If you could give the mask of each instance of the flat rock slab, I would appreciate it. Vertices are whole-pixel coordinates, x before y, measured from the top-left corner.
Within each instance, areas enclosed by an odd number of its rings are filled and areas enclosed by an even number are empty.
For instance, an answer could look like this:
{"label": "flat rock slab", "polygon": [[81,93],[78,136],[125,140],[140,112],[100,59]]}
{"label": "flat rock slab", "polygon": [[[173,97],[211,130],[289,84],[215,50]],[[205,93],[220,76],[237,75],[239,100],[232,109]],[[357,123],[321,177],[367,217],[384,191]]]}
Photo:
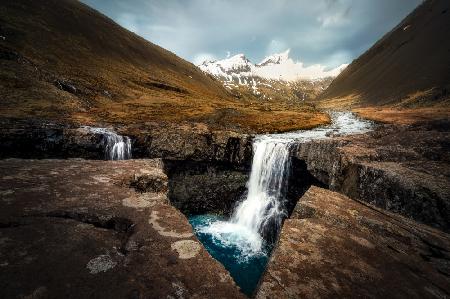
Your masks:
{"label": "flat rock slab", "polygon": [[161,160],[91,161],[78,159],[70,160],[29,160],[9,159],[0,161],[0,298],[239,298],[244,297],[224,267],[210,256],[195,236],[185,216],[168,203],[167,196],[167,176],[163,173]]}
{"label": "flat rock slab", "polygon": [[450,235],[392,213],[350,199],[343,195],[313,186],[306,192],[297,205],[291,217],[285,221],[278,244],[273,253],[257,294],[256,298],[422,298],[448,298],[450,294]]}

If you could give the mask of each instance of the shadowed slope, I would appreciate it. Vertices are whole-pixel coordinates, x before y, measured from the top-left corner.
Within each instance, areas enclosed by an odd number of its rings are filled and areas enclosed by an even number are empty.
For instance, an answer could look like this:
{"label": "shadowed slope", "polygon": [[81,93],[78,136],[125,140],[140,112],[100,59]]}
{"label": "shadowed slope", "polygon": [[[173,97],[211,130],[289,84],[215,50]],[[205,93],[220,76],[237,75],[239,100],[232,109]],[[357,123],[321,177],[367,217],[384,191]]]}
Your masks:
{"label": "shadowed slope", "polygon": [[334,80],[330,86],[320,97],[320,106],[327,107],[363,107],[372,106],[411,107],[448,106],[450,97],[450,2],[446,0],[428,0],[423,3],[390,32],[386,35],[366,52],[353,62]]}

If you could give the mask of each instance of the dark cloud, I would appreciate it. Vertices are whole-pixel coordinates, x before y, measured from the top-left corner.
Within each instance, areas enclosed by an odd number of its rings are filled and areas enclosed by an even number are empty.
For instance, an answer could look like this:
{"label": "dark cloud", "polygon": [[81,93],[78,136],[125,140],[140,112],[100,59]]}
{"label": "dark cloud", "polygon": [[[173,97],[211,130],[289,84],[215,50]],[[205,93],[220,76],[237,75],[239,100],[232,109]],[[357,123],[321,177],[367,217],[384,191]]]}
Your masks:
{"label": "dark cloud", "polygon": [[180,56],[196,63],[206,58],[224,58],[228,54],[245,53],[252,61],[257,62],[267,55],[290,48],[292,59],[303,61],[306,65],[321,64],[330,68],[349,62],[358,56],[398,23],[422,1],[420,0],[287,0],[111,0],[82,0],[86,3],[107,15],[126,28],[161,46],[174,52]]}

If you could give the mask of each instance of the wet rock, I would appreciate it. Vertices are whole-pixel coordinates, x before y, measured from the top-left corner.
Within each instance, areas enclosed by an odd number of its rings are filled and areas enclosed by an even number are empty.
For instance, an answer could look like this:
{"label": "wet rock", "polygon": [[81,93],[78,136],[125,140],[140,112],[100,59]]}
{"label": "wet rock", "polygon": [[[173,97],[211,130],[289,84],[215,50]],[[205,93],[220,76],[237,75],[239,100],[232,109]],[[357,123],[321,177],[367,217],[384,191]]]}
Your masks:
{"label": "wet rock", "polygon": [[0,298],[99,298],[176,298],[178,293],[186,297],[244,298],[224,267],[210,256],[194,235],[192,229],[184,215],[168,203],[166,191],[160,186],[142,193],[129,186],[135,177],[145,177],[147,181],[167,181],[160,160],[99,161],[78,159],[70,160],[31,160],[7,159],[0,162]]}
{"label": "wet rock", "polygon": [[[252,157],[252,136],[229,131],[212,131],[206,126],[189,124],[183,125],[166,124],[161,123],[155,124],[150,123],[144,127],[123,126],[117,129],[118,133],[125,136],[129,136],[132,140],[132,156],[139,158],[163,158],[169,160],[184,160],[218,162],[224,162],[239,165],[249,165]],[[69,125],[64,125],[39,121],[27,121],[22,123],[16,120],[3,120],[0,127],[0,137],[3,141],[0,145],[0,158],[71,158],[104,159],[104,141],[102,135],[91,131],[87,128],[73,124]],[[101,127],[106,125],[97,125]]]}
{"label": "wet rock", "polygon": [[368,298],[445,298],[449,296],[450,276],[450,236],[440,231],[378,208],[356,201],[338,193],[312,186],[299,201],[291,217],[284,222],[279,241],[273,252],[266,271],[262,278],[256,298],[353,298],[357,297]]}
{"label": "wet rock", "polygon": [[306,162],[308,170],[313,176],[332,190],[341,192],[350,197],[370,203],[390,211],[395,212],[441,229],[450,232],[450,158],[449,154],[450,134],[446,129],[447,125],[440,121],[408,126],[397,126],[389,125],[380,127],[373,132],[366,134],[328,139],[309,142],[299,146],[296,157]]}
{"label": "wet rock", "polygon": [[172,204],[187,215],[194,214],[213,213],[227,215],[231,213],[236,203],[241,200],[246,191],[246,185],[249,175],[249,170],[228,163],[210,162],[180,161],[165,161],[165,166],[169,179],[169,198]]}

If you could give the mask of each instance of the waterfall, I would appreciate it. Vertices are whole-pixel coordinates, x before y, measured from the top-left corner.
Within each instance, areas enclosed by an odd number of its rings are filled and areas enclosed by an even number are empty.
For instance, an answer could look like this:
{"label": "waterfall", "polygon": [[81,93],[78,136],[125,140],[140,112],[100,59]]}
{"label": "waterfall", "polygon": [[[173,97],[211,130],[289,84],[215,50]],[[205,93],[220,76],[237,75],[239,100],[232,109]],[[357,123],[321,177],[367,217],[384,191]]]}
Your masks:
{"label": "waterfall", "polygon": [[273,239],[281,227],[283,218],[287,216],[285,204],[286,179],[289,175],[290,166],[289,157],[292,140],[281,140],[268,135],[256,139],[253,145],[253,151],[254,153],[250,178],[248,184],[248,193],[246,199],[238,205],[233,214],[230,221],[240,226],[244,227],[269,239]]}
{"label": "waterfall", "polygon": [[129,137],[119,135],[113,132],[109,132],[103,136],[105,136],[105,156],[107,160],[123,160],[131,158],[131,141]]}
{"label": "waterfall", "polygon": [[226,248],[237,248],[239,255],[235,257],[239,262],[246,262],[256,257],[267,254],[264,249],[266,244],[274,241],[281,227],[282,221],[287,216],[285,195],[290,167],[290,152],[294,145],[315,139],[325,139],[335,135],[344,135],[369,132],[372,127],[372,123],[358,118],[350,112],[331,112],[332,121],[330,125],[313,129],[279,134],[260,135],[255,138],[253,145],[253,156],[251,172],[247,185],[248,191],[246,197],[235,209],[231,217],[228,221],[215,220],[204,223],[195,227],[196,233],[205,236],[210,236],[214,243]]}
{"label": "waterfall", "polygon": [[100,134],[103,138],[103,144],[105,156],[105,160],[123,160],[131,158],[131,141],[129,137],[120,135],[109,129],[103,128],[89,127],[85,127],[91,132],[96,134]]}

